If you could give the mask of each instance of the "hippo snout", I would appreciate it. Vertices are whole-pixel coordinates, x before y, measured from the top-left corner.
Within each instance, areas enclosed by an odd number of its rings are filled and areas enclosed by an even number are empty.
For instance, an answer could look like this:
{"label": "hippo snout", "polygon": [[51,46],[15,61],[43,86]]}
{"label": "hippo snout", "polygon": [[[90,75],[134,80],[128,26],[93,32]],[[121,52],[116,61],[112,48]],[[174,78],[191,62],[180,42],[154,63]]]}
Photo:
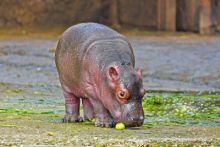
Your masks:
{"label": "hippo snout", "polygon": [[144,119],[144,113],[141,103],[141,101],[132,101],[134,102],[130,102],[126,104],[125,103],[123,107],[123,111],[122,115],[121,120],[125,125],[125,126],[130,127],[135,127],[143,125]]}

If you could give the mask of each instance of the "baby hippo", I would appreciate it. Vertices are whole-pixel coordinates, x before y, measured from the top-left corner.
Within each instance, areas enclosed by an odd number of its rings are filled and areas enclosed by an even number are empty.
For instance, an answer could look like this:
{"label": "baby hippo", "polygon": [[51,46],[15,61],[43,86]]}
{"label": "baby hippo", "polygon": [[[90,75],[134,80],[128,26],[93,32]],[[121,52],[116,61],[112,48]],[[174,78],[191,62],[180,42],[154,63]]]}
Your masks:
{"label": "baby hippo", "polygon": [[141,102],[144,95],[144,92],[142,78],[142,72],[139,68],[136,72],[134,68],[135,64],[135,59],[132,48],[128,40],[122,35],[104,25],[93,23],[81,23],[68,28],[62,35],[59,41],[56,49],[55,58],[56,65],[65,99],[65,105],[66,113],[64,118],[64,122],[76,122],[81,120],[79,109],[80,107],[80,98],[82,100],[84,115],[84,120],[90,120],[95,117],[96,119],[95,126],[112,127],[118,122],[123,122],[127,127],[142,126],[144,119],[144,114]]}

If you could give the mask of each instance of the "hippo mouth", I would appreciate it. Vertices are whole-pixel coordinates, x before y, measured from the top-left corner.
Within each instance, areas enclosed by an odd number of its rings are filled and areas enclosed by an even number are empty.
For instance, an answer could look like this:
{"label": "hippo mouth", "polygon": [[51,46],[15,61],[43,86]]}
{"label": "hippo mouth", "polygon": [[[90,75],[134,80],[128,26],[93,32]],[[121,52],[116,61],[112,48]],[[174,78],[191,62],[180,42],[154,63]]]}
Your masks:
{"label": "hippo mouth", "polygon": [[143,125],[144,119],[144,113],[141,103],[141,101],[133,101],[123,105],[123,112],[121,117],[121,121],[125,124],[126,127],[137,127]]}

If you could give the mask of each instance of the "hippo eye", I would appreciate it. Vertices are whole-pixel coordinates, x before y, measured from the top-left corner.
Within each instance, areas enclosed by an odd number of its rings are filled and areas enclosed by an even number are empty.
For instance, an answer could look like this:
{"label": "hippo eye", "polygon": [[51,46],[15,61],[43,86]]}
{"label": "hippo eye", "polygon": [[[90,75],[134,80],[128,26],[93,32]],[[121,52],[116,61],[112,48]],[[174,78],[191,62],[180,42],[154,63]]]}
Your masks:
{"label": "hippo eye", "polygon": [[123,99],[128,99],[129,97],[129,95],[128,90],[124,89],[121,89],[117,91],[117,94],[118,98]]}
{"label": "hippo eye", "polygon": [[124,97],[125,96],[125,92],[121,91],[120,93],[120,97]]}

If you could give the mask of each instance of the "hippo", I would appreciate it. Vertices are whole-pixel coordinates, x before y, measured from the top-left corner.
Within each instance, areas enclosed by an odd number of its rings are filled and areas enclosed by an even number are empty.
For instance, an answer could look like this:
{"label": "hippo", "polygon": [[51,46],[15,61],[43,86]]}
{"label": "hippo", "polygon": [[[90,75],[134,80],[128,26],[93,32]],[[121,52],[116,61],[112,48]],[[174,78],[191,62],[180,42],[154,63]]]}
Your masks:
{"label": "hippo", "polygon": [[83,104],[83,120],[91,120],[95,117],[95,126],[106,127],[114,127],[116,123],[120,122],[124,123],[126,127],[131,127],[142,126],[144,119],[144,113],[141,102],[144,95],[143,81],[142,74],[142,70],[140,69],[135,70],[135,58],[132,47],[127,38],[114,30],[104,25],[90,22],[88,23],[82,23],[74,25],[67,29],[61,36],[58,42],[55,54],[55,61],[65,101],[65,115],[63,119],[64,122],[78,122],[82,121],[82,117],[80,117],[80,104]]}

